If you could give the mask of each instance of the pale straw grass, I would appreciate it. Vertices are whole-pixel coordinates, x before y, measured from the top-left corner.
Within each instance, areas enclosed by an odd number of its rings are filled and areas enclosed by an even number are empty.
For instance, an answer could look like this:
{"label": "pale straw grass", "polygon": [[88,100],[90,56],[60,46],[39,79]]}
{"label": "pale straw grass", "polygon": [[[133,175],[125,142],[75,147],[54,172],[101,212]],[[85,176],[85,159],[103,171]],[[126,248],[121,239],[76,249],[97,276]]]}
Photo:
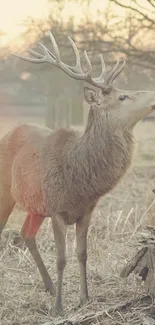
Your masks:
{"label": "pale straw grass", "polygon": [[[134,166],[123,179],[121,183],[110,193],[101,200],[94,212],[88,235],[88,282],[90,301],[80,309],[74,309],[78,301],[79,289],[79,272],[76,254],[75,226],[69,227],[67,238],[67,265],[65,270],[63,290],[64,318],[57,316],[54,312],[54,298],[45,292],[40,276],[27,249],[16,236],[24,219],[24,214],[16,209],[13,213],[8,225],[3,233],[0,246],[0,325],[42,325],[46,323],[53,324],[89,324],[98,324],[111,325],[120,324],[137,325],[144,324],[144,315],[150,312],[152,301],[145,305],[141,300],[145,294],[144,286],[138,277],[132,274],[126,280],[120,277],[121,270],[137,251],[139,244],[136,238],[137,233],[146,225],[155,225],[155,197],[151,190],[155,187],[155,169],[151,159],[147,162],[145,153],[154,155],[155,150],[153,144],[152,138],[149,138],[149,131],[151,136],[155,135],[155,128],[153,123],[145,123],[139,125],[139,133],[143,137],[138,139],[139,144],[138,153],[135,157]],[[39,249],[55,285],[57,280],[56,273],[56,254],[51,223],[50,219],[45,221],[37,238]],[[145,143],[145,151],[142,144],[148,140],[148,149]],[[138,130],[135,136],[139,137]]]}

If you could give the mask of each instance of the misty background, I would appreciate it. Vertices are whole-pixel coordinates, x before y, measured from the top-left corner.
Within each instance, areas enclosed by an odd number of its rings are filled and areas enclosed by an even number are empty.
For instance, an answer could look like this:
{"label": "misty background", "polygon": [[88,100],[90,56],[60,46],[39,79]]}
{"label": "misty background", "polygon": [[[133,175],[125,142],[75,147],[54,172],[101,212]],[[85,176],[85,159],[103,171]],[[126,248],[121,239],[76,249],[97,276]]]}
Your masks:
{"label": "misty background", "polygon": [[[28,47],[41,52],[38,42],[41,42],[53,52],[52,45],[48,33],[49,29],[55,37],[60,50],[62,60],[70,65],[74,65],[75,61],[74,55],[70,44],[67,38],[68,34],[75,41],[77,46],[80,51],[83,69],[85,69],[84,50],[86,49],[93,65],[94,72],[94,76],[100,75],[100,62],[98,54],[102,53],[108,70],[119,59],[126,59],[126,66],[123,72],[116,82],[116,86],[126,89],[143,89],[154,90],[155,78],[155,0],[150,0],[138,1],[108,0],[99,10],[97,6],[98,1],[88,0],[79,1],[78,3],[81,7],[82,16],[77,17],[76,5],[74,10],[69,14],[70,5],[72,2],[74,8],[75,1],[56,0],[54,1],[49,1],[49,8],[48,17],[40,19],[28,16],[22,21],[23,31],[19,36],[19,41],[11,42],[4,45],[2,41],[5,36],[5,31],[1,28],[0,33],[0,115],[4,117],[40,117],[48,127],[52,128],[63,127],[68,127],[71,125],[81,125],[85,123],[87,118],[88,108],[84,102],[83,91],[83,82],[74,80],[69,77],[57,68],[49,64],[34,64],[20,60],[12,56],[11,53],[15,53],[21,55],[28,55],[26,51]],[[92,13],[93,7],[96,12],[95,19]],[[64,6],[68,12],[67,17],[64,12]]]}

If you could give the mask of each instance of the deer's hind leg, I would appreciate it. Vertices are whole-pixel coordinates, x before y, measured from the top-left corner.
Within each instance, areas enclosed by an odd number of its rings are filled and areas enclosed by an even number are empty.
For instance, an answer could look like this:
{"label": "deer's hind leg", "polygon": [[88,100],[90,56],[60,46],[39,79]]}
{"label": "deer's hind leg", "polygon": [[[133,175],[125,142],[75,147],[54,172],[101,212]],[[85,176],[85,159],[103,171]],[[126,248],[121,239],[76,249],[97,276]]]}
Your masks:
{"label": "deer's hind leg", "polygon": [[40,215],[29,213],[25,221],[21,231],[21,235],[25,242],[37,266],[45,286],[45,291],[50,291],[51,295],[55,294],[55,289],[54,285],[46,268],[38,250],[36,242],[35,237],[44,219],[44,217]]}
{"label": "deer's hind leg", "polygon": [[59,215],[53,217],[52,220],[53,229],[55,242],[57,254],[57,276],[58,280],[57,287],[56,300],[55,309],[60,315],[63,311],[62,300],[62,292],[63,276],[64,270],[66,263],[66,238],[67,226],[64,222]]}
{"label": "deer's hind leg", "polygon": [[12,211],[14,207],[15,203],[15,202],[11,196],[12,195],[10,195],[3,197],[3,194],[0,199],[0,237],[1,235],[1,234],[5,226]]}

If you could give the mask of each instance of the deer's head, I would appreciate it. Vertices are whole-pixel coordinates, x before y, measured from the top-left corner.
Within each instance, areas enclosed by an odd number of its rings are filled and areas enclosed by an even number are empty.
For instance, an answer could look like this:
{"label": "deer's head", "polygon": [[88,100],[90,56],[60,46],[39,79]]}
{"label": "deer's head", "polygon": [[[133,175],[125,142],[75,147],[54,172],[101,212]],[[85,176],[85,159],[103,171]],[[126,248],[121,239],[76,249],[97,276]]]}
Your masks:
{"label": "deer's head", "polygon": [[19,58],[34,63],[49,63],[63,70],[66,74],[75,79],[86,81],[89,85],[84,87],[84,93],[86,102],[91,106],[91,110],[94,110],[98,116],[114,123],[116,127],[123,127],[132,128],[139,120],[148,115],[155,109],[155,91],[128,91],[115,88],[113,83],[124,68],[125,60],[121,65],[118,61],[111,71],[107,75],[104,61],[102,55],[100,54],[101,65],[102,69],[101,75],[97,78],[92,78],[92,66],[86,51],[84,53],[86,61],[87,69],[86,73],[82,70],[79,52],[76,45],[73,40],[69,37],[68,38],[72,46],[76,59],[76,66],[69,66],[61,61],[58,47],[54,37],[51,33],[49,33],[55,53],[54,54],[42,44],[40,43],[44,53],[43,55],[30,49],[27,51],[34,56],[32,58],[14,55]]}
{"label": "deer's head", "polygon": [[120,127],[122,126],[129,129],[133,127],[139,120],[152,113],[155,108],[155,91],[129,91],[115,88],[113,85],[106,93],[102,90],[95,89],[91,87],[85,87],[84,89],[86,102],[91,106],[91,109],[96,110],[100,113],[101,117],[105,119],[110,120],[115,127]]}

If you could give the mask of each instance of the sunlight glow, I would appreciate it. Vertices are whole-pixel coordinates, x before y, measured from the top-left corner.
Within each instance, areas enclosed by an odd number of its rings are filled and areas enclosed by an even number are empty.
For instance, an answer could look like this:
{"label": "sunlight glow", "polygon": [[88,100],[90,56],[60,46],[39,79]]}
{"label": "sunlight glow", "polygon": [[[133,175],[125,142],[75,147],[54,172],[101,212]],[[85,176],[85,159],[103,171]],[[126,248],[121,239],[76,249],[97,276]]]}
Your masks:
{"label": "sunlight glow", "polygon": [[0,46],[7,46],[5,45],[10,44],[14,41],[16,42],[19,35],[24,32],[24,20],[29,17],[36,19],[42,18],[46,19],[48,16],[49,11],[48,0],[4,0],[6,1],[0,0],[1,7],[0,16],[0,32],[4,34],[0,35]]}
{"label": "sunlight glow", "polygon": [[45,17],[45,19],[48,15],[48,0],[4,0],[6,1],[0,0],[1,5],[0,20],[0,29],[4,30],[7,33],[12,33],[16,34],[19,33],[22,28],[22,24],[24,20],[26,17],[30,16],[34,18],[38,18]]}
{"label": "sunlight glow", "polygon": [[[24,43],[24,39],[21,38],[21,34],[25,31],[24,21],[29,17],[36,19],[41,19],[46,22],[50,11],[54,17],[56,10],[56,6],[55,1],[41,0],[0,0],[1,7],[0,16],[0,47],[7,46],[13,44],[13,45],[20,44],[21,47]],[[100,13],[102,13],[105,9],[108,4],[108,0],[92,0],[88,10],[88,8],[84,1],[80,1],[70,0],[71,1],[64,0],[64,6],[61,18],[64,22],[68,20],[68,18],[73,18],[74,22],[77,24],[87,15],[91,16],[92,22],[96,21],[101,19]],[[124,8],[110,4],[110,7],[113,12],[120,17],[125,15],[126,11]],[[139,0],[140,4],[146,6],[146,0]],[[125,5],[131,4],[132,1],[126,0]]]}

